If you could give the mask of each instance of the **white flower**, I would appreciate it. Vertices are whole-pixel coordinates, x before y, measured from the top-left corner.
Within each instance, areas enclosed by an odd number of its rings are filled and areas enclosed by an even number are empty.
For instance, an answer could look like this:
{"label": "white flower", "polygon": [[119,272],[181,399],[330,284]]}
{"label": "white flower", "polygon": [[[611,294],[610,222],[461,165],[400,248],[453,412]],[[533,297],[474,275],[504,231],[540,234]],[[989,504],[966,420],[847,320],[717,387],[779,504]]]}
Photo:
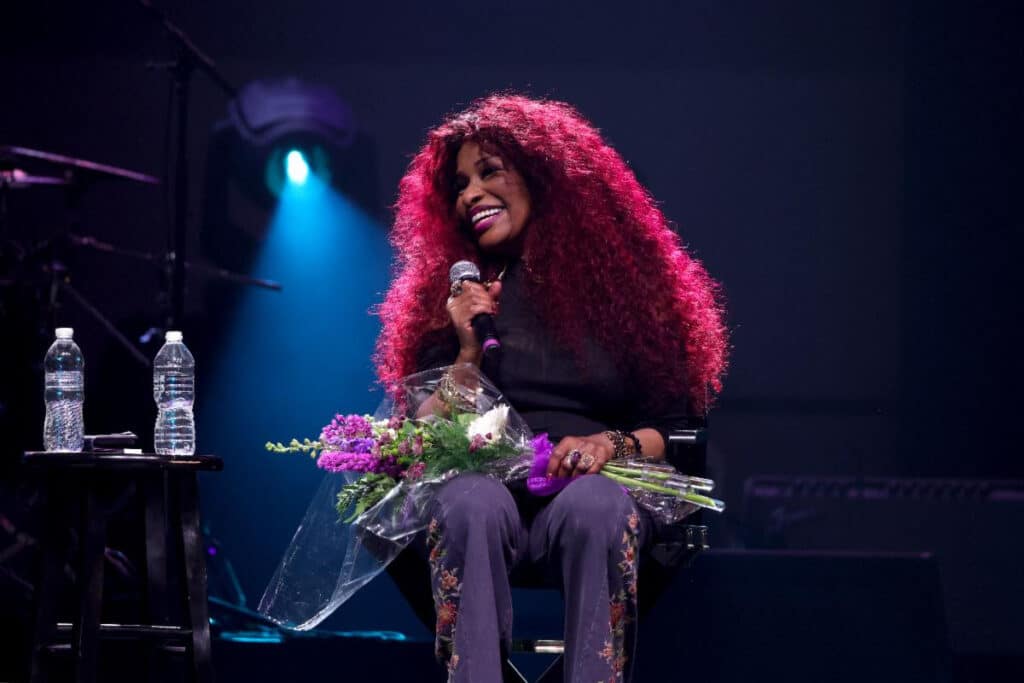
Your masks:
{"label": "white flower", "polygon": [[510,406],[502,404],[493,408],[486,413],[477,417],[468,425],[467,435],[471,441],[476,436],[480,436],[488,443],[492,443],[501,439],[504,434]]}

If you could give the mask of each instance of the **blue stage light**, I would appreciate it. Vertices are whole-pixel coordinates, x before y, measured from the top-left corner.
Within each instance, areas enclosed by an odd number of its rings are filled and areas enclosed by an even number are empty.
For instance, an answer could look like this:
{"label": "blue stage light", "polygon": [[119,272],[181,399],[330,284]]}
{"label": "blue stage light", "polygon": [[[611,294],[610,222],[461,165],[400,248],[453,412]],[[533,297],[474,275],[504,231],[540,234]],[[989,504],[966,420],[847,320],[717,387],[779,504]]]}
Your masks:
{"label": "blue stage light", "polygon": [[260,200],[279,199],[286,186],[306,188],[314,177],[325,185],[331,185],[331,167],[347,154],[357,138],[357,131],[351,108],[327,86],[305,83],[292,79],[253,82],[244,87],[229,105],[230,136],[226,136],[240,188]]}
{"label": "blue stage light", "polygon": [[310,167],[305,157],[302,152],[296,149],[292,149],[286,154],[285,161],[286,173],[289,181],[294,184],[299,185],[303,185],[308,178],[310,171]]}

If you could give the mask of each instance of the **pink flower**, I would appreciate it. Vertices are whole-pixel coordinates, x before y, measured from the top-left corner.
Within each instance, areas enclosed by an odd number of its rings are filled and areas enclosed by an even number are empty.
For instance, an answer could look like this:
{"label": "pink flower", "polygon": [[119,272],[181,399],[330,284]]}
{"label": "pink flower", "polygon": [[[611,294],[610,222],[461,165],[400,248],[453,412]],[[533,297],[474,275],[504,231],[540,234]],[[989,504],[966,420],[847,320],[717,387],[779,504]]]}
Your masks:
{"label": "pink flower", "polygon": [[410,466],[403,475],[407,479],[413,481],[417,480],[421,477],[426,468],[426,463],[422,462],[417,462]]}

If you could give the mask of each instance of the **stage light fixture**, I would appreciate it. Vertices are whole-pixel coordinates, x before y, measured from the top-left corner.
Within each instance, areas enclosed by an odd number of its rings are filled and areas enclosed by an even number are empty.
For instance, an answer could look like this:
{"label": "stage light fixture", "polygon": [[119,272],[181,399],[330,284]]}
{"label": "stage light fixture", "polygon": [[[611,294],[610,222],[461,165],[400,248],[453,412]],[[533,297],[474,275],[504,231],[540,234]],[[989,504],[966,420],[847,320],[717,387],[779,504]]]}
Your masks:
{"label": "stage light fixture", "polygon": [[278,197],[287,185],[298,187],[306,184],[312,175],[320,182],[328,185],[332,177],[332,160],[352,146],[356,136],[356,128],[350,107],[327,86],[305,83],[295,79],[258,81],[246,85],[229,105],[229,120],[239,135],[234,156],[237,171],[244,177],[247,189],[257,193],[269,191],[271,197]]}

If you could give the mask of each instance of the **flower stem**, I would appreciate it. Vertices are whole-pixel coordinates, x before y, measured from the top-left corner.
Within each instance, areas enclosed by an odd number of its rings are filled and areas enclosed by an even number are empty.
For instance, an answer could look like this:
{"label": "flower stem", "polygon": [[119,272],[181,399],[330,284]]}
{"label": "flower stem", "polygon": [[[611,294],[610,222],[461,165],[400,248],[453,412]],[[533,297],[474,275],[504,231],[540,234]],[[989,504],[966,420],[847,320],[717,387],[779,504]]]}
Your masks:
{"label": "flower stem", "polygon": [[668,494],[699,506],[717,510],[725,509],[720,501],[689,491],[664,486],[638,479],[623,476],[602,469],[601,474],[628,487],[639,488],[659,493]]}
{"label": "flower stem", "polygon": [[603,468],[619,475],[640,479],[657,479],[667,485],[702,490],[712,490],[716,483],[711,480],[679,473],[674,469],[670,472],[660,469],[651,469],[643,465],[614,465],[608,462]]}
{"label": "flower stem", "polygon": [[713,483],[709,480],[684,475],[675,471],[671,473],[654,470],[649,470],[638,467],[615,465],[609,463],[604,466],[603,471],[610,471],[618,475],[638,480],[658,480],[664,485],[676,488],[693,489],[705,491],[712,491]]}
{"label": "flower stem", "polygon": [[602,468],[601,474],[627,486],[637,488],[641,488],[652,491],[669,494],[679,497],[681,492],[677,489],[667,487],[640,479],[620,475]]}
{"label": "flower stem", "polygon": [[637,468],[627,467],[615,465],[609,463],[604,466],[603,470],[611,471],[623,476],[641,479],[649,479],[668,480],[674,475],[666,472],[662,472],[655,470],[645,470]]}

